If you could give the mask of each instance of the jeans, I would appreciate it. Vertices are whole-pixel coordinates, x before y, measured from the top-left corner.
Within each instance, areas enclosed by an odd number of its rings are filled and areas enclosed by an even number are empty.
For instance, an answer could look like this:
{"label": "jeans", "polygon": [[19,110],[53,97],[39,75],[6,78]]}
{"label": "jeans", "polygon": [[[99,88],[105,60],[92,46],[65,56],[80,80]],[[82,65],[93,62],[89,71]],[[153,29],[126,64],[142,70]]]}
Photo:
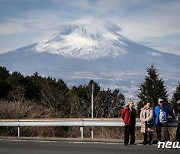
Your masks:
{"label": "jeans", "polygon": [[130,140],[130,144],[134,144],[135,142],[135,125],[125,125],[124,138],[124,144],[128,144],[129,142],[129,134],[131,136]]}
{"label": "jeans", "polygon": [[161,138],[161,130],[163,127],[164,133],[165,141],[169,141],[170,139],[169,133],[167,125],[167,123],[159,123],[157,124],[156,125],[156,130],[158,141],[162,141]]}

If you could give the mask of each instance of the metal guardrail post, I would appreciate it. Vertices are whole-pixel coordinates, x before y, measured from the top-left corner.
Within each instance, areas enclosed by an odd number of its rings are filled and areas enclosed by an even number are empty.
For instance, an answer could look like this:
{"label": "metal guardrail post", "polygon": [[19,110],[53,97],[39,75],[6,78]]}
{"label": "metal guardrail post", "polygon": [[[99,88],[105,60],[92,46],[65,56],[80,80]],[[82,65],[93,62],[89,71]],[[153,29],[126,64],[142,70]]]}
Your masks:
{"label": "metal guardrail post", "polygon": [[83,135],[84,127],[80,127],[81,134],[81,138],[83,138]]}
{"label": "metal guardrail post", "polygon": [[18,139],[20,136],[20,127],[18,125]]}
{"label": "metal guardrail post", "polygon": [[91,134],[91,139],[94,139],[94,127],[92,127]]}

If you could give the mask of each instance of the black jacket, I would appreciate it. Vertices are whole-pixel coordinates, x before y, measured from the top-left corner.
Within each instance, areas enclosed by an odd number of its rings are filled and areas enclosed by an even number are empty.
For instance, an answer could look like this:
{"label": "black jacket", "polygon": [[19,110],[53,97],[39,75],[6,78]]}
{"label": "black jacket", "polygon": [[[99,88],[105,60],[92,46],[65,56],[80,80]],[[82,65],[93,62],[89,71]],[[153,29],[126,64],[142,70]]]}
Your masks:
{"label": "black jacket", "polygon": [[178,105],[177,102],[174,106],[174,110],[176,115],[180,115],[180,102]]}

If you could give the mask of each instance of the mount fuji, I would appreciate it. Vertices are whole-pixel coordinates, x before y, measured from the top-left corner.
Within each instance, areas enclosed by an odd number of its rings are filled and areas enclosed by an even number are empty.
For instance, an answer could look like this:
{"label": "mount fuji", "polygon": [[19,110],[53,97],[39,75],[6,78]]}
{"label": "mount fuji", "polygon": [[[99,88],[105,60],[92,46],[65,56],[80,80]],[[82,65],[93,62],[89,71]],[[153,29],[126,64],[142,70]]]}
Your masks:
{"label": "mount fuji", "polygon": [[108,88],[113,89],[118,88],[128,97],[135,97],[139,86],[143,81],[146,74],[146,68],[151,66],[153,64],[165,81],[170,94],[173,91],[180,78],[180,56],[161,52],[134,42],[122,36],[119,32],[120,28],[114,24],[74,23],[62,26],[58,32],[50,38],[31,45],[14,50],[0,55],[0,65],[6,66],[9,71],[18,71],[25,75],[31,75],[35,72],[37,72],[44,76],[49,76],[57,78],[63,78],[69,86],[74,85],[85,84],[91,79],[95,80],[98,83],[104,88]]}

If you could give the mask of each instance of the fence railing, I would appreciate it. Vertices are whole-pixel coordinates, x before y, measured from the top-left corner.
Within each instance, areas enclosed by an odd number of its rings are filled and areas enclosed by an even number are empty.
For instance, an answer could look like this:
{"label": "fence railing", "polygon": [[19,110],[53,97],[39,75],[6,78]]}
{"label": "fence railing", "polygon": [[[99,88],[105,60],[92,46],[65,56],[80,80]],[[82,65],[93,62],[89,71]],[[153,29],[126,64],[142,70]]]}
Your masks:
{"label": "fence railing", "polygon": [[[76,126],[80,127],[81,134],[81,138],[83,138],[83,128],[87,126],[93,126],[91,127],[102,126],[108,126],[115,127],[113,126],[120,127],[124,126],[124,123],[122,119],[118,118],[53,118],[49,119],[45,118],[40,118],[38,119],[0,119],[0,126],[13,126],[18,128],[18,137],[20,137],[20,127],[27,126]],[[178,123],[179,122],[174,119],[169,119],[168,124],[169,127],[177,127]],[[141,122],[140,119],[137,119],[136,122],[136,126],[141,126]]]}

